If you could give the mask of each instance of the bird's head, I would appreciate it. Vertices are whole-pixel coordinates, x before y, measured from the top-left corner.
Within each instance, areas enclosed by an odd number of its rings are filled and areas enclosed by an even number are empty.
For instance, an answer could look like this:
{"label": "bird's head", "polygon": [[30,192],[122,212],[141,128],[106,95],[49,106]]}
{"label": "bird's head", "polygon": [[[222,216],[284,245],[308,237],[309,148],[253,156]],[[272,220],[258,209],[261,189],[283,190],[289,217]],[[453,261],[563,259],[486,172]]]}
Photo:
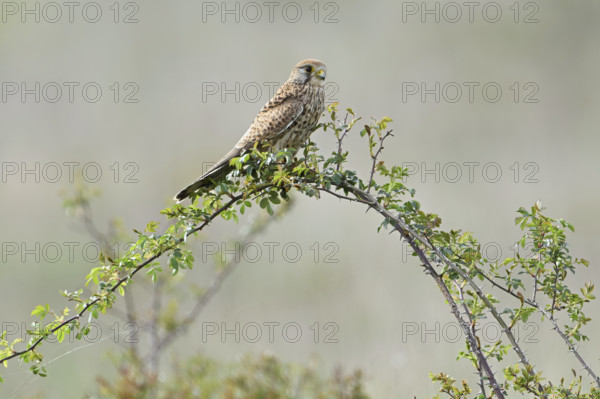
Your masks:
{"label": "bird's head", "polygon": [[308,59],[300,62],[294,67],[289,78],[289,80],[297,83],[314,85],[323,87],[326,76],[326,66],[320,61],[312,59]]}

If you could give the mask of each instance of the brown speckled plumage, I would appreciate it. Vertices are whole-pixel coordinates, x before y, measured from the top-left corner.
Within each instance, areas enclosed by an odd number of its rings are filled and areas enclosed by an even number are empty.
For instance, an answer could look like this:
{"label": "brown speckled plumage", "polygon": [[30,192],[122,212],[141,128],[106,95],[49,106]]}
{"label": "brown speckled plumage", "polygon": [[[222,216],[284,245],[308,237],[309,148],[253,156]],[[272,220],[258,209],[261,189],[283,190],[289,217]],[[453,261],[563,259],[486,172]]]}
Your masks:
{"label": "brown speckled plumage", "polygon": [[274,152],[286,148],[293,148],[297,150],[310,136],[324,110],[324,82],[326,75],[326,66],[318,60],[309,59],[300,62],[293,69],[288,80],[280,87],[274,96],[260,111],[249,128],[233,148],[206,173],[176,195],[174,199],[180,202],[194,193],[201,188],[211,186],[216,179],[223,176],[233,169],[228,164],[232,158],[237,157],[245,150],[252,148],[256,142],[267,141]]}

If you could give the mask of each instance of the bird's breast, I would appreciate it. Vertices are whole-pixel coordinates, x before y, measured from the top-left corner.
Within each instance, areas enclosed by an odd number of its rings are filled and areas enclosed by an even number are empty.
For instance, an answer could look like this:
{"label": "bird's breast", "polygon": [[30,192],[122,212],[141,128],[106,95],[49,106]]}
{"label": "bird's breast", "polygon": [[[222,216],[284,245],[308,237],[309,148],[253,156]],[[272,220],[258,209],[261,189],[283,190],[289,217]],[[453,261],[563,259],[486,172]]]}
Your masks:
{"label": "bird's breast", "polygon": [[310,136],[318,122],[319,119],[325,108],[324,103],[325,97],[324,88],[320,86],[306,85],[300,94],[303,105],[303,111],[277,139],[273,146],[276,151],[286,148],[292,147],[298,149]]}

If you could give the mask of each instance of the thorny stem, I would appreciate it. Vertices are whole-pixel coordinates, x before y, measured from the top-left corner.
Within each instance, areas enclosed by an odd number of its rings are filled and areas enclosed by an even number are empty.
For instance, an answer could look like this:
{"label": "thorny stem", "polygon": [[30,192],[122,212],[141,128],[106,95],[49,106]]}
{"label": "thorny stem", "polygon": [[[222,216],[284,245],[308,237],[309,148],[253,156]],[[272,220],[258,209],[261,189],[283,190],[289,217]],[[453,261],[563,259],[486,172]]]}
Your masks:
{"label": "thorny stem", "polygon": [[[430,244],[407,226],[397,217],[384,208],[368,193],[353,186],[347,185],[339,186],[351,192],[359,199],[368,203],[368,206],[376,211],[389,220],[394,227],[409,244],[420,260],[423,265],[436,282],[445,299],[448,303],[454,316],[461,326],[471,350],[475,353],[476,357],[494,392],[498,398],[504,398],[504,394],[486,358],[477,344],[477,341],[468,324],[462,317],[455,301],[442,278],[435,270],[425,253],[415,240],[418,240],[426,246]],[[453,267],[461,271],[457,266],[452,264]],[[478,287],[475,284],[476,289],[482,294]],[[468,275],[464,281],[469,281]],[[435,254],[441,255],[438,250]]]}
{"label": "thorny stem", "polygon": [[344,188],[352,192],[360,198],[371,202],[371,207],[388,219],[393,221],[401,229],[412,236],[430,250],[434,252],[444,263],[457,273],[471,286],[478,296],[486,305],[503,330],[507,335],[515,351],[524,365],[530,366],[529,362],[512,333],[493,305],[481,290],[477,284],[459,267],[448,259],[438,248],[434,246],[426,239],[422,237],[405,224],[400,218],[394,215],[386,209],[381,206],[371,195],[353,186],[344,186]]}
{"label": "thorny stem", "polygon": [[[473,319],[468,307],[464,301],[464,298],[462,286],[455,282],[454,283],[456,288],[459,295],[460,300],[462,304],[464,312],[467,316],[472,333],[475,337],[476,331],[476,324]],[[484,397],[487,397],[485,387],[484,376],[481,368],[479,364],[477,367],[477,371],[479,375],[479,380],[481,392]]]}

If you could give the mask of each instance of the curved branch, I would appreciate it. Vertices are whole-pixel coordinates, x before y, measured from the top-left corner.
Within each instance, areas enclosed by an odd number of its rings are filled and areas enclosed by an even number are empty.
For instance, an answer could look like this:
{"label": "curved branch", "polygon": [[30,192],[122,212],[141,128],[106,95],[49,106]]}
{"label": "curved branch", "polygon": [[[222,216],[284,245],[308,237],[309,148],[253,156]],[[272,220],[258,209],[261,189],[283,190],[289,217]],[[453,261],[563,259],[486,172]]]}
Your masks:
{"label": "curved branch", "polygon": [[[49,330],[49,332],[36,340],[29,346],[25,349],[20,351],[14,351],[12,354],[0,359],[0,365],[11,359],[32,351],[46,339],[50,335],[67,325],[78,320],[93,306],[105,298],[104,296],[97,296],[85,305],[82,310],[75,315],[61,322],[56,326]],[[118,280],[116,284],[106,291],[107,294],[113,293],[122,285],[127,281],[131,279],[143,268],[156,260],[169,251],[171,251],[184,242],[184,238],[179,238],[171,245],[161,250],[134,268],[130,273]],[[220,214],[231,207],[234,203],[243,198],[245,194],[240,194],[233,197],[220,208],[215,211],[198,226],[189,232],[194,233],[203,229]],[[264,190],[271,185],[265,185],[258,188],[255,192]]]}
{"label": "curved branch", "polygon": [[[384,208],[368,193],[353,186],[345,185],[341,184],[340,188],[346,189],[351,192],[358,198],[367,203],[373,209],[391,221],[391,223],[394,227],[409,244],[429,273],[435,280],[444,297],[450,306],[454,316],[461,326],[471,349],[474,353],[494,392],[498,398],[504,398],[504,393],[498,383],[489,363],[479,347],[475,336],[467,323],[460,314],[458,307],[442,278],[435,270],[435,269],[421,247],[417,244],[416,239],[434,251],[437,249],[403,223],[404,222]],[[465,273],[453,263],[451,267],[458,269],[457,272]],[[479,288],[472,280],[471,282],[479,292],[483,296]],[[471,280],[465,274],[465,281]],[[436,254],[442,255],[438,250]]]}

